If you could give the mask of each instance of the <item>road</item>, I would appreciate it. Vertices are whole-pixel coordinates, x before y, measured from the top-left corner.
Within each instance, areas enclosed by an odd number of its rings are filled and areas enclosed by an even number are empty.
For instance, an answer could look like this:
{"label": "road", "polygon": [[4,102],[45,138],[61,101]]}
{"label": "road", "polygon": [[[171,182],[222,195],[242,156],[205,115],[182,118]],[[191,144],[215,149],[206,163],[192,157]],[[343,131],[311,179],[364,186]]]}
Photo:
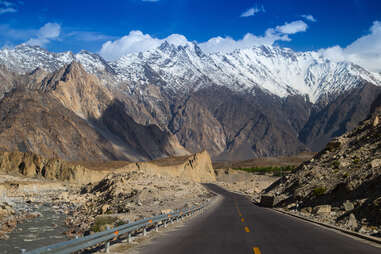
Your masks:
{"label": "road", "polygon": [[294,254],[298,253],[335,254],[347,254],[351,253],[362,254],[381,254],[381,249],[369,245],[336,232],[274,211],[270,209],[258,207],[249,202],[245,197],[225,190],[215,185],[209,184],[208,188],[224,197],[217,207],[213,208],[208,212],[193,219],[183,227],[162,236],[140,249],[138,253],[145,254],[173,254],[211,254],[215,253],[222,254],[248,253],[255,254]]}

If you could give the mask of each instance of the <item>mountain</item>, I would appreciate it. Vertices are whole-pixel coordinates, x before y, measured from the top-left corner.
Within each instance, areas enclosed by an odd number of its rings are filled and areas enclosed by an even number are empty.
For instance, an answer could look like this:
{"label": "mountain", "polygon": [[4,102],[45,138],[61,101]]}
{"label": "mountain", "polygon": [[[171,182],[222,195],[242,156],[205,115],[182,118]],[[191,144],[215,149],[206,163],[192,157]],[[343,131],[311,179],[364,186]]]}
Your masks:
{"label": "mountain", "polygon": [[23,86],[23,81],[29,81],[34,79],[27,79],[23,76],[19,76],[18,81],[19,85],[4,96],[0,103],[0,116],[2,120],[0,126],[0,142],[2,150],[18,150],[22,152],[33,152],[49,158],[57,157],[69,160],[144,160],[160,158],[175,155],[180,156],[190,154],[178,142],[175,136],[152,125],[144,126],[137,123],[125,113],[123,104],[101,85],[97,77],[84,71],[80,64],[73,62],[52,73],[47,73],[41,81]]}
{"label": "mountain", "polygon": [[183,46],[176,46],[165,41],[160,47],[152,50],[124,56],[114,62],[108,62],[98,55],[84,50],[75,55],[71,52],[51,53],[37,46],[30,46],[22,44],[12,49],[0,49],[0,63],[6,66],[13,71],[27,73],[39,67],[49,72],[55,71],[65,65],[75,61],[81,63],[88,73],[100,75],[107,73],[113,76],[120,82],[124,81],[129,83],[129,91],[132,86],[152,83],[173,91],[193,91],[215,85],[226,87],[232,91],[253,93],[255,88],[259,88],[268,93],[282,97],[293,95],[308,95],[310,101],[314,103],[356,87],[362,82],[366,82],[381,86],[380,74],[370,72],[359,66],[349,62],[332,62],[317,52],[295,52],[290,49],[270,46],[263,46],[236,50],[230,53],[218,53],[206,54],[194,43],[188,43]]}
{"label": "mountain", "polygon": [[[174,134],[182,146],[193,153],[207,149],[215,159],[249,159],[254,157],[288,155],[307,150],[319,150],[333,137],[351,129],[367,116],[372,102],[380,92],[381,80],[379,74],[372,73],[359,66],[349,62],[333,62],[325,58],[319,52],[296,52],[286,48],[264,46],[238,50],[228,53],[218,53],[206,54],[194,43],[177,46],[164,42],[160,47],[148,51],[127,55],[113,62],[108,62],[98,55],[87,51],[82,51],[76,54],[70,52],[58,53],[51,53],[41,48],[22,45],[9,49],[0,50],[0,62],[10,70],[27,75],[37,67],[45,70],[49,73],[43,81],[37,83],[44,90],[59,84],[62,73],[58,75],[57,71],[73,61],[78,62],[84,72],[96,75],[91,79],[84,80],[81,76],[71,78],[82,81],[56,89],[52,93],[68,108],[84,119],[99,118],[101,112],[111,98],[116,99],[123,105],[123,111],[138,124],[146,126],[155,125],[162,131]],[[67,96],[83,84],[96,84],[97,89],[81,90],[79,97]],[[105,97],[101,101],[97,97]]]}

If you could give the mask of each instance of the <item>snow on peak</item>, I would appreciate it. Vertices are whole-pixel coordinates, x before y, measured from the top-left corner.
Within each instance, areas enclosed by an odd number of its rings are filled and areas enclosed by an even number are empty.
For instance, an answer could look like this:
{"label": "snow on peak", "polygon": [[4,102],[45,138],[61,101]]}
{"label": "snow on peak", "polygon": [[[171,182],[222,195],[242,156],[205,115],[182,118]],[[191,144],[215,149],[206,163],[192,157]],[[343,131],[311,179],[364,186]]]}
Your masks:
{"label": "snow on peak", "polygon": [[[227,53],[215,53],[205,54],[196,43],[188,41],[184,38],[174,36],[173,38],[168,38],[157,47],[143,52],[128,54],[113,62],[108,62],[98,55],[87,51],[82,51],[74,55],[70,52],[52,53],[36,46],[20,45],[12,49],[6,49],[0,50],[0,63],[15,71],[22,72],[27,72],[39,67],[48,71],[53,71],[73,61],[81,62],[87,72],[95,74],[102,78],[111,76],[115,83],[125,83],[132,87],[148,84],[158,85],[176,92],[184,92],[191,91],[214,85],[226,87],[234,91],[250,93],[257,87],[267,92],[282,97],[296,94],[307,95],[312,102],[316,102],[320,97],[329,94],[337,94],[352,88],[356,87],[364,81],[377,85],[381,85],[381,75],[369,72],[363,68],[350,62],[333,62],[324,57],[318,52],[296,52],[291,49],[271,46],[261,46],[237,50]],[[125,88],[130,91],[130,86]]]}

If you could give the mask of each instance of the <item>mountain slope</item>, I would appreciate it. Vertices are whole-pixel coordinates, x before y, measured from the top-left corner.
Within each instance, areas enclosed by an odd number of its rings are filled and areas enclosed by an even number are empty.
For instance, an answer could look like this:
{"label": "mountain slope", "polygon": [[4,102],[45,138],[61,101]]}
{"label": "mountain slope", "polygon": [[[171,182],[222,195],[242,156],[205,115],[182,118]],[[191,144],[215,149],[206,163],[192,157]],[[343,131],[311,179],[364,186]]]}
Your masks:
{"label": "mountain slope", "polygon": [[334,221],[341,223],[353,230],[371,231],[381,227],[381,144],[381,125],[380,121],[381,115],[381,96],[374,101],[370,118],[362,123],[353,130],[329,142],[325,149],[318,154],[310,161],[305,162],[297,168],[293,174],[283,177],[268,188],[265,192],[277,195],[278,205],[284,207],[296,202],[307,214],[313,209],[307,208],[319,205],[329,205],[334,207],[335,212],[325,216],[333,217]]}
{"label": "mountain slope", "polygon": [[[323,57],[317,52],[295,52],[290,49],[266,46],[237,50],[230,53],[220,53],[206,54],[193,42],[178,47],[165,42],[158,48],[144,52],[125,56],[114,62],[108,62],[92,52],[82,51],[77,54],[67,53],[50,53],[40,48],[23,45],[10,49],[0,50],[0,61],[11,70],[24,73],[24,79],[35,79],[27,86],[45,91],[55,96],[63,105],[91,123],[124,147],[123,135],[114,135],[102,124],[98,126],[102,114],[114,99],[119,101],[123,111],[137,123],[145,126],[156,125],[161,131],[174,134],[182,146],[194,153],[206,148],[215,159],[249,159],[255,157],[293,154],[306,150],[316,151],[322,148],[330,138],[339,135],[352,128],[366,117],[372,100],[381,92],[379,75],[369,72],[357,65],[347,62],[333,62]],[[51,74],[41,74],[37,78],[29,73],[37,67],[45,69]],[[118,130],[124,123],[118,123]]]}
{"label": "mountain slope", "polygon": [[14,87],[15,91],[8,94],[1,102],[1,114],[3,121],[0,130],[2,150],[10,150],[31,151],[47,157],[56,156],[70,160],[106,160],[113,159],[144,160],[176,155],[180,156],[190,154],[178,142],[176,137],[167,131],[162,130],[155,126],[144,126],[137,123],[127,115],[124,105],[116,99],[112,95],[101,83],[96,76],[87,73],[80,64],[73,62],[52,73],[40,76],[37,71],[17,77],[17,83]]}

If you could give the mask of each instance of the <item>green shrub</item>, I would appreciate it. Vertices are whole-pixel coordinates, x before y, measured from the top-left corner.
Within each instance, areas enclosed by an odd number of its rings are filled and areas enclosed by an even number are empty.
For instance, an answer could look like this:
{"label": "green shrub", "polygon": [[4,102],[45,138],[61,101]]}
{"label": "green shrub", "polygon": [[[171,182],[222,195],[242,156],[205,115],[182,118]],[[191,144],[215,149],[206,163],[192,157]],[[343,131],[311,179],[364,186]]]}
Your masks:
{"label": "green shrub", "polygon": [[339,168],[340,164],[341,163],[337,160],[336,160],[332,163],[332,167],[335,168]]}
{"label": "green shrub", "polygon": [[274,176],[279,176],[290,173],[295,169],[295,166],[289,165],[287,166],[283,166],[279,167],[275,166],[274,167],[270,166],[264,167],[259,167],[241,168],[233,168],[236,170],[240,170],[245,171],[251,173],[265,174],[266,173],[273,173]]}
{"label": "green shrub", "polygon": [[313,194],[316,196],[321,196],[325,194],[326,190],[326,188],[324,187],[317,187],[313,190]]}
{"label": "green shrub", "polygon": [[360,163],[360,159],[356,157],[353,159],[353,163],[355,164],[359,164]]}
{"label": "green shrub", "polygon": [[96,232],[100,232],[105,230],[106,225],[111,225],[117,221],[118,219],[114,217],[106,216],[97,216],[92,226],[91,227],[91,231]]}

